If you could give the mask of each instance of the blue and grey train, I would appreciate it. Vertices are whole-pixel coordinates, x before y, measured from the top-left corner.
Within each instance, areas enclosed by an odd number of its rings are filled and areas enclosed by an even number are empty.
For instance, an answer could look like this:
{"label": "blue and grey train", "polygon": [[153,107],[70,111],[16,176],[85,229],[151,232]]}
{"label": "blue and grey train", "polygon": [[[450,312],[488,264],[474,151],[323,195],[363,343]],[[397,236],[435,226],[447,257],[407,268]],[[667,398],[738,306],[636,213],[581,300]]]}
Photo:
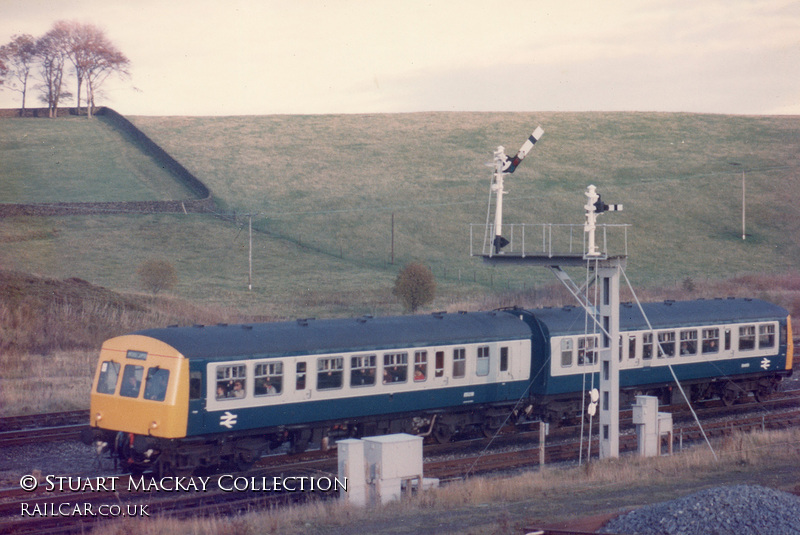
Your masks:
{"label": "blue and grey train", "polygon": [[[597,378],[600,334],[590,333],[583,308],[511,309],[479,312],[321,320],[310,319],[275,323],[178,327],[145,330],[107,340],[102,347],[91,393],[90,431],[84,438],[120,457],[127,468],[185,471],[228,464],[244,468],[266,452],[287,443],[297,452],[328,437],[365,436],[394,432],[430,435],[442,443],[458,432],[480,428],[489,433],[508,421],[544,420],[552,422],[579,416],[585,386]],[[651,303],[643,305],[651,328],[636,305],[620,305],[620,380],[623,402],[639,393],[655,394],[668,402],[674,383],[668,363],[694,401],[718,397],[728,403],[751,393],[759,399],[773,392],[781,379],[792,372],[791,320],[787,310],[763,300],[737,298]]]}

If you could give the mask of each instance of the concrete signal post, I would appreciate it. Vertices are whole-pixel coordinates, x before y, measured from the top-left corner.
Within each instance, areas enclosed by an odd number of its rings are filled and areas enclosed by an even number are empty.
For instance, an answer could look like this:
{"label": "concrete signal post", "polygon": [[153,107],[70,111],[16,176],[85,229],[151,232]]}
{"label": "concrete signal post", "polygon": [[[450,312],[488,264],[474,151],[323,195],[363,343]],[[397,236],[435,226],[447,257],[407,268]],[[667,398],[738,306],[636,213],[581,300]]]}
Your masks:
{"label": "concrete signal post", "polygon": [[[615,458],[619,456],[619,356],[620,352],[619,313],[620,259],[606,259],[602,263],[597,262],[595,266],[596,275],[600,285],[600,298],[596,308],[602,334],[599,355],[600,373],[599,382],[600,458]],[[607,211],[622,211],[622,205],[607,205],[603,203],[594,185],[589,185],[585,193],[588,201],[584,207],[586,216],[585,231],[587,235],[587,243],[585,259],[589,262],[602,256],[597,247],[595,237],[597,215]]]}
{"label": "concrete signal post", "polygon": [[[493,183],[493,193],[498,194],[498,204],[494,224],[490,230],[488,217],[485,235],[493,236],[489,248],[484,245],[482,257],[486,263],[503,264],[515,263],[549,268],[572,294],[589,317],[589,332],[600,332],[599,357],[599,381],[600,459],[619,457],[619,339],[620,275],[627,258],[627,225],[597,225],[597,216],[608,211],[622,211],[622,205],[608,205],[603,202],[594,185],[587,186],[586,195],[583,251],[574,251],[571,235],[568,246],[561,249],[551,240],[539,251],[522,248],[518,253],[513,250],[502,250],[511,243],[502,236],[502,167],[500,163],[504,161],[504,152],[499,149],[494,156],[497,166]],[[606,233],[610,227],[613,231],[624,227],[625,237],[625,246],[622,254],[610,255],[607,246]],[[586,280],[598,285],[597,292],[589,292],[588,285],[580,286],[573,281],[565,271],[567,267],[587,269]],[[596,237],[596,229],[603,229],[602,248]],[[538,130],[529,139],[531,147],[541,134]],[[591,293],[599,294],[594,304],[591,298]]]}

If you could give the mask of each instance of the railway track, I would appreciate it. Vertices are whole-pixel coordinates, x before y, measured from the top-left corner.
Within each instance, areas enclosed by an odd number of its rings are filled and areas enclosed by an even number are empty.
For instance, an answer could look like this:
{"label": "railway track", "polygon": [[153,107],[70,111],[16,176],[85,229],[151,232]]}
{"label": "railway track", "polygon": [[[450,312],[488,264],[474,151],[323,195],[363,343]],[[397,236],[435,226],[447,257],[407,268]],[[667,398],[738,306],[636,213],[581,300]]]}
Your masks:
{"label": "railway track", "polygon": [[[207,515],[221,515],[268,507],[275,507],[304,500],[332,498],[337,494],[328,492],[234,492],[222,490],[210,476],[208,489],[203,491],[169,492],[145,491],[142,487],[130,489],[129,476],[113,476],[117,484],[113,493],[105,489],[95,490],[99,486],[96,481],[80,491],[48,492],[44,481],[35,492],[27,492],[19,488],[0,490],[0,533],[57,534],[83,533],[90,530],[96,523],[123,516],[165,516],[184,518]],[[487,440],[476,440],[471,453],[456,459],[425,461],[425,474],[443,481],[463,479],[467,474],[476,475],[511,471],[535,467],[539,461],[538,432],[507,436],[516,438],[517,447],[512,451],[482,451]],[[271,481],[272,477],[333,477],[337,469],[337,462],[332,452],[312,451],[292,456],[279,455],[263,458],[258,469],[234,476]],[[735,419],[704,424],[705,433],[712,437],[728,435],[740,430],[800,427],[800,409],[746,415]],[[556,442],[552,433],[546,448],[546,463],[566,462],[575,460],[582,445],[574,438],[563,438]],[[694,422],[689,421],[676,425],[675,434],[686,442],[700,440],[700,432]],[[620,437],[620,452],[634,451],[637,447],[637,437],[629,431]],[[426,456],[447,453],[447,444],[426,449]],[[776,402],[796,402],[800,394],[796,393]],[[526,441],[531,445],[520,448],[518,443]],[[464,452],[464,446],[459,443],[456,448]],[[575,430],[563,429],[565,435]],[[591,449],[597,451],[596,439]]]}
{"label": "railway track", "polygon": [[[114,476],[120,478],[118,491],[27,492],[19,488],[0,490],[0,535],[8,533],[82,533],[90,530],[95,523],[121,516],[170,516],[182,518],[194,516],[228,514],[266,507],[276,507],[301,500],[330,497],[330,493],[226,492],[217,488],[204,492],[156,493],[127,491],[127,476]],[[538,429],[534,423],[531,430],[497,435],[492,442],[492,450],[486,450],[486,439],[447,444],[426,446],[425,474],[443,481],[463,479],[467,474],[472,475],[506,472],[534,467],[539,463]],[[743,403],[731,407],[715,402],[707,402],[697,409],[702,419],[721,418],[721,422],[704,424],[704,431],[711,437],[727,435],[737,430],[776,429],[800,426],[800,391],[780,392],[763,403]],[[72,411],[64,413],[0,419],[0,446],[59,440],[77,440],[85,424],[65,423],[77,419],[86,421],[88,411]],[[286,475],[334,475],[338,469],[334,450],[328,452],[312,451],[297,455],[276,455],[263,458],[255,471],[237,475],[237,477],[282,477]],[[545,458],[547,463],[575,461],[582,446],[576,441],[577,427],[554,428],[549,435]],[[700,441],[700,431],[689,415],[675,412],[675,439],[678,443]],[[629,452],[637,449],[637,439],[632,430],[629,410],[621,413],[623,434],[620,438],[620,452]],[[439,457],[449,457],[456,451],[462,456],[455,459],[435,460]],[[741,410],[752,405],[750,412],[742,415]],[[661,407],[666,411],[676,410],[680,407]],[[597,452],[597,441],[593,440],[592,450]],[[43,422],[57,425],[40,427]],[[528,447],[519,447],[519,443],[528,443]]]}

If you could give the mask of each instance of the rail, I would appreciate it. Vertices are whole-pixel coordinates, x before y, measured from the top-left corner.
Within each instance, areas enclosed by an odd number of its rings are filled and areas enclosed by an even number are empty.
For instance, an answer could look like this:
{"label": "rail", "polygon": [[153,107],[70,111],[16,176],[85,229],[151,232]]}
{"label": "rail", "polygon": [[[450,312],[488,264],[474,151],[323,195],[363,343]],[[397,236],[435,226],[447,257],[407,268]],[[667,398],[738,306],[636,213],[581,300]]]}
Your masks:
{"label": "rail", "polygon": [[[562,255],[587,255],[587,240],[583,224],[543,224],[503,224],[503,235],[510,243],[499,253],[495,252],[492,242],[495,235],[495,224],[470,224],[470,256],[492,257],[496,255],[533,256],[545,256],[550,258]],[[596,224],[597,241],[602,255],[607,256],[611,255],[628,256],[628,229],[631,224]]]}

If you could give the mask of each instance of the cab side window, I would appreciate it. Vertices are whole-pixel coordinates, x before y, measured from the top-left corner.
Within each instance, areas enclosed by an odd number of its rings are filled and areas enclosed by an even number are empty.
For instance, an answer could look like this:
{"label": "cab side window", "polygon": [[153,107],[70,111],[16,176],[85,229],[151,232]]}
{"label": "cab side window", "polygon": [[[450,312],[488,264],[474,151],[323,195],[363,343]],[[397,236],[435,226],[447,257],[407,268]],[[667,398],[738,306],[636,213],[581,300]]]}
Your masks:
{"label": "cab side window", "polygon": [[190,384],[189,395],[190,399],[194,400],[201,399],[202,395],[202,371],[190,371]]}

